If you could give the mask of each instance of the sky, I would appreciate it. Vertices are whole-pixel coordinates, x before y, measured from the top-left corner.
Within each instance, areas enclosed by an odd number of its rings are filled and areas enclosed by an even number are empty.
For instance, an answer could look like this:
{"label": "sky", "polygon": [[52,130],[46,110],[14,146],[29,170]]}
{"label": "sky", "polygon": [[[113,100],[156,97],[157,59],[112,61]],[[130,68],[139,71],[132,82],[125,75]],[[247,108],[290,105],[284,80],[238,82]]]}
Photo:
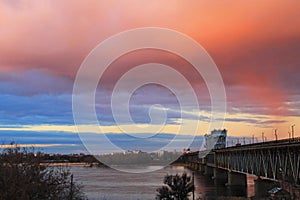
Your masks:
{"label": "sky", "polygon": [[[269,0],[235,1],[231,0],[215,1],[195,0],[187,1],[131,0],[127,1],[117,0],[106,1],[90,0],[85,1],[73,0],[52,1],[24,0],[0,0],[0,139],[6,143],[11,139],[18,140],[30,132],[33,139],[20,142],[43,144],[43,135],[53,136],[51,143],[56,146],[61,143],[70,145],[67,139],[63,139],[63,134],[73,134],[75,138],[79,139],[72,115],[72,97],[73,85],[77,72],[86,56],[101,42],[113,35],[130,29],[146,27],[158,27],[171,29],[187,35],[199,43],[208,53],[214,61],[219,70],[224,82],[227,99],[227,111],[224,126],[230,136],[261,138],[262,131],[269,141],[274,139],[274,129],[278,129],[278,138],[287,138],[292,125],[295,124],[295,136],[299,136],[300,125],[300,25],[299,0]],[[187,123],[202,122],[196,135],[202,135],[208,132],[211,107],[209,94],[204,81],[187,61],[171,53],[148,49],[147,50],[131,52],[119,58],[110,65],[97,89],[96,98],[96,108],[99,121],[103,127],[103,132],[111,134],[123,133],[113,119],[110,106],[110,95],[117,80],[134,66],[154,61],[171,66],[186,77],[195,90],[200,106],[199,110],[185,110]],[[166,88],[153,84],[136,89],[130,101],[130,112],[135,123],[143,125],[150,123],[149,109],[158,104],[153,110],[161,110],[162,106],[166,108],[168,117],[161,133],[174,134],[180,125],[180,107],[175,95]],[[96,130],[87,128],[86,132],[98,134]],[[171,77],[164,77],[170,84],[174,84]],[[52,144],[39,145],[46,148]],[[139,79],[148,74],[140,74]],[[121,124],[129,128],[131,124]],[[186,91],[182,85],[182,94]]]}

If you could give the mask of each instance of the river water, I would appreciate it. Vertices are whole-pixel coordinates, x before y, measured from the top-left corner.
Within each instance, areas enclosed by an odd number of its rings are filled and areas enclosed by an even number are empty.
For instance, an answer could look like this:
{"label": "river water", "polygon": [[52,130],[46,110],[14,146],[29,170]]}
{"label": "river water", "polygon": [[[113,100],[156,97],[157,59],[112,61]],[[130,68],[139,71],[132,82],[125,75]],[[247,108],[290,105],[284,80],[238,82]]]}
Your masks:
{"label": "river water", "polygon": [[[75,180],[83,186],[83,190],[87,197],[92,200],[139,200],[137,199],[146,200],[155,199],[157,188],[162,186],[164,177],[167,174],[171,174],[175,175],[176,173],[181,174],[185,172],[191,176],[192,175],[192,171],[186,168],[178,166],[169,166],[159,170],[149,173],[137,173],[137,174],[121,172],[110,168],[100,168],[92,167],[73,166],[69,168],[74,175]],[[234,196],[245,197],[252,192],[243,187],[239,187],[231,188],[220,185],[216,186],[211,178],[206,177],[198,173],[195,173],[195,199],[199,198],[204,199],[215,199],[221,196],[233,197]],[[155,166],[150,166],[150,168],[155,168]]]}

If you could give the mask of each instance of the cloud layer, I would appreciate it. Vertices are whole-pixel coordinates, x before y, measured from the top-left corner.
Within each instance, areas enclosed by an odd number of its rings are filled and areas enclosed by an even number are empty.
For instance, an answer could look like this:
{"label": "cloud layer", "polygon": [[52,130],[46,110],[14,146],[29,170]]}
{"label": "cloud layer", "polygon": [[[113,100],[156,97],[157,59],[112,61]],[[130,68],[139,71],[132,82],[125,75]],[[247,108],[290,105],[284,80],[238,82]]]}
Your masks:
{"label": "cloud layer", "polygon": [[[254,131],[257,135],[263,129],[278,127],[284,129],[282,135],[287,135],[290,124],[299,122],[300,108],[300,67],[300,39],[299,12],[300,2],[289,0],[285,1],[277,0],[257,0],[249,2],[223,1],[181,1],[163,2],[158,0],[150,1],[133,0],[129,3],[121,0],[103,1],[91,0],[87,1],[71,0],[54,1],[2,0],[0,4],[0,126],[49,125],[73,125],[72,110],[72,89],[74,79],[82,61],[95,46],[112,35],[133,28],[152,26],[174,29],[187,35],[194,39],[206,49],[217,65],[223,77],[227,94],[229,116],[226,126],[233,129],[234,134],[244,134],[252,126],[258,128]],[[109,67],[100,83],[96,97],[96,108],[99,120],[105,125],[113,127],[114,123],[110,107],[110,96],[114,85],[119,78],[134,66],[150,62],[157,62],[171,66],[185,76],[192,84],[197,94],[201,109],[198,114],[191,110],[190,120],[199,120],[209,123],[210,98],[206,85],[190,64],[179,56],[166,52],[151,50],[146,50],[129,53],[119,58]],[[138,123],[149,123],[148,111],[152,104],[162,104],[168,111],[168,124],[177,124],[180,117],[179,106],[176,97],[169,91],[156,85],[141,88],[133,95],[130,107],[133,120]],[[174,84],[172,77],[164,77],[170,84]],[[148,74],[141,74],[142,78]]]}

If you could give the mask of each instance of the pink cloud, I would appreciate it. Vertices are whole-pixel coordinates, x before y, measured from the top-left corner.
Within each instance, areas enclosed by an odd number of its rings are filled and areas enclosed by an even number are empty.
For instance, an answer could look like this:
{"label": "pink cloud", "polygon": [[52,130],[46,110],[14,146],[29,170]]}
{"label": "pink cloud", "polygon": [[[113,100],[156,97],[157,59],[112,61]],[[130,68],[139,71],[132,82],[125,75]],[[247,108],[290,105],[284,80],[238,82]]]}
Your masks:
{"label": "pink cloud", "polygon": [[[48,0],[42,1],[18,0],[20,1],[3,1],[0,5],[0,71],[20,71],[39,68],[51,73],[66,76],[74,77],[84,57],[100,42],[112,35],[127,29],[148,26],[157,26],[174,29],[190,36],[195,39],[207,49],[219,67],[227,87],[228,97],[230,101],[246,104],[250,101],[254,104],[261,104],[269,107],[269,112],[281,113],[275,109],[283,106],[284,102],[289,100],[290,91],[286,91],[285,87],[295,85],[295,80],[288,80],[284,78],[290,73],[299,74],[300,28],[297,22],[300,17],[298,9],[300,5],[299,1],[263,0],[257,0],[249,2],[223,1],[178,1],[166,2],[157,0],[151,1],[134,0],[130,1],[114,0],[105,2],[96,0],[84,1],[69,1],[65,0],[57,2]],[[167,64],[172,64],[185,75],[197,86],[202,84],[201,80],[187,64],[172,55],[163,54],[163,58],[159,56],[155,58]],[[133,64],[142,63],[151,58],[138,53],[139,59],[129,55],[125,58],[120,59],[114,66],[118,69],[118,73],[109,73],[107,81],[112,83]],[[235,93],[234,87],[244,88],[239,94]]]}

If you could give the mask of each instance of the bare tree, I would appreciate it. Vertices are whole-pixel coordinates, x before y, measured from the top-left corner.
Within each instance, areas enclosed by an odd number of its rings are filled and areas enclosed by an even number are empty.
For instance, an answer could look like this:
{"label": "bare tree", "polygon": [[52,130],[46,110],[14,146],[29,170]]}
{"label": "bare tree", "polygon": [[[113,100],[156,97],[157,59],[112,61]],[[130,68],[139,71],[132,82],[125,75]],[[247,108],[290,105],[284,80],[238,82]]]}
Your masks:
{"label": "bare tree", "polygon": [[85,199],[80,187],[78,184],[74,184],[71,174],[65,167],[51,167],[41,163],[41,153],[37,153],[35,154],[33,150],[29,150],[26,148],[21,148],[13,144],[10,147],[3,150],[0,155],[0,199],[21,200],[30,200],[71,199]]}

